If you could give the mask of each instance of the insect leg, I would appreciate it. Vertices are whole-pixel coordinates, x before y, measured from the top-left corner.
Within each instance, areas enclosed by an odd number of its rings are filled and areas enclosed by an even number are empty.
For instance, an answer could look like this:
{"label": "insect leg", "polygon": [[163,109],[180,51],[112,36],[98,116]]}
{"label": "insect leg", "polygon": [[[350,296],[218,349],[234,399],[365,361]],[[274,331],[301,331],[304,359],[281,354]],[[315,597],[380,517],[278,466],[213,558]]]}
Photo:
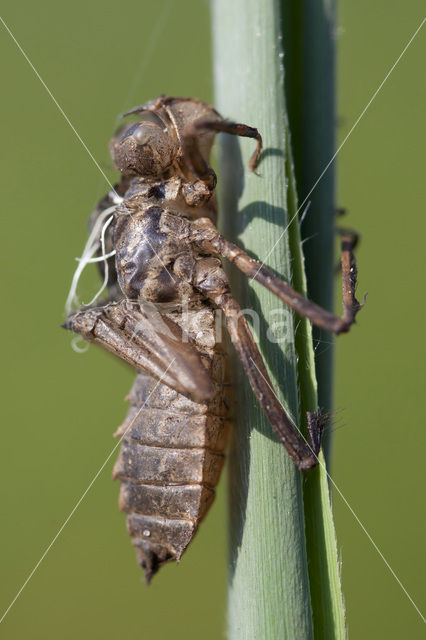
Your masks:
{"label": "insect leg", "polygon": [[192,238],[199,246],[215,255],[224,257],[234,264],[246,275],[256,280],[301,316],[306,317],[314,324],[321,328],[336,334],[347,332],[355,320],[356,313],[364,306],[358,302],[355,296],[356,278],[357,274],[355,258],[352,249],[352,239],[346,235],[342,239],[342,274],[343,296],[343,316],[340,318],[306,298],[274,274],[262,264],[252,258],[244,251],[235,244],[227,240],[214,226],[208,219],[202,219],[192,224]]}
{"label": "insect leg", "polygon": [[124,118],[130,115],[137,114],[146,111],[155,111],[162,107],[165,102],[168,98],[164,95],[160,95],[160,96],[141,105],[139,105],[119,115],[120,119]]}
{"label": "insect leg", "polygon": [[190,396],[195,402],[204,402],[212,398],[214,394],[213,384],[196,348],[189,342],[184,342],[181,330],[176,323],[157,312],[148,305],[143,308],[136,303],[124,302],[79,311],[67,318],[64,327],[82,335],[85,340],[95,343],[116,355],[135,368],[144,372],[182,394]]}
{"label": "insect leg", "polygon": [[[341,237],[347,236],[351,238],[352,245],[353,252],[360,242],[361,236],[357,231],[349,227],[343,227],[339,226],[335,228],[335,233]],[[335,216],[340,218],[347,215],[347,209],[343,207],[337,207],[335,210]],[[342,268],[341,259],[337,263],[335,267],[335,274],[340,273]]]}
{"label": "insect leg", "polygon": [[188,155],[193,166],[201,179],[203,179],[201,173],[198,173],[198,167],[202,167],[203,163],[208,166],[201,154],[198,147],[197,141],[200,131],[207,130],[226,133],[242,137],[252,138],[257,140],[257,146],[249,161],[249,169],[257,174],[256,168],[262,148],[262,136],[256,128],[240,123],[236,123],[223,120],[205,120],[201,119],[196,121],[187,127],[184,134],[184,152]]}
{"label": "insect leg", "polygon": [[[228,280],[218,258],[212,257],[204,257],[197,262],[194,279],[194,286],[215,303],[224,313],[229,334],[238,355],[249,379],[253,390],[260,404],[280,441],[285,447],[297,467],[302,470],[307,470],[313,467],[318,463],[316,455],[320,445],[321,435],[314,427],[308,430],[308,442],[304,441],[291,422],[274,391],[261,355],[239,305],[230,292]],[[313,419],[310,424],[315,425]]]}
{"label": "insect leg", "polygon": [[355,256],[353,250],[358,240],[358,235],[350,233],[346,230],[342,229],[341,248],[342,295],[343,305],[343,319],[348,329],[355,321],[356,314],[364,306],[366,294],[364,294],[364,301],[361,303],[356,299],[355,294],[357,279],[357,266]]}
{"label": "insect leg", "polygon": [[291,422],[275,393],[263,360],[252,334],[237,302],[230,293],[216,298],[216,302],[223,311],[225,315],[228,332],[239,357],[250,381],[252,388],[274,431],[296,465],[301,470],[308,470],[318,464],[317,455],[319,451],[321,439],[321,431],[316,427],[315,414],[308,415],[308,438],[305,442]]}
{"label": "insect leg", "polygon": [[203,126],[200,128],[209,128],[206,125],[215,123],[206,123],[203,121],[197,121],[186,127],[182,139],[184,157],[188,159],[194,172],[198,177],[202,181],[213,191],[216,185],[217,179],[216,175],[214,171],[205,159],[199,148],[198,140],[199,134],[200,136],[198,125],[200,122]]}

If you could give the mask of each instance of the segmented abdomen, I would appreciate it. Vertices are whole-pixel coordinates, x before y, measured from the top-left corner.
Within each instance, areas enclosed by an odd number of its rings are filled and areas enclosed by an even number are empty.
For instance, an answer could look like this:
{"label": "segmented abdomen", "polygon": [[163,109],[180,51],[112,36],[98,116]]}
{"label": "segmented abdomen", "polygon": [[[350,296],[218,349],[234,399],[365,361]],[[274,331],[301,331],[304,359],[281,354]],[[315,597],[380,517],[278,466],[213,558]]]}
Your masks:
{"label": "segmented abdomen", "polygon": [[[153,574],[166,562],[179,559],[192,539],[201,520],[207,512],[215,496],[214,489],[218,481],[223,464],[228,431],[226,394],[230,391],[226,376],[227,357],[220,344],[206,349],[206,339],[213,329],[204,322],[202,335],[197,331],[197,345],[210,372],[216,389],[215,397],[207,404],[196,403],[143,373],[139,373],[128,397],[131,406],[124,422],[115,435],[123,438],[120,453],[112,475],[121,481],[119,506],[127,515],[128,532],[136,549],[137,558],[149,583]],[[205,309],[202,314],[206,320]]]}

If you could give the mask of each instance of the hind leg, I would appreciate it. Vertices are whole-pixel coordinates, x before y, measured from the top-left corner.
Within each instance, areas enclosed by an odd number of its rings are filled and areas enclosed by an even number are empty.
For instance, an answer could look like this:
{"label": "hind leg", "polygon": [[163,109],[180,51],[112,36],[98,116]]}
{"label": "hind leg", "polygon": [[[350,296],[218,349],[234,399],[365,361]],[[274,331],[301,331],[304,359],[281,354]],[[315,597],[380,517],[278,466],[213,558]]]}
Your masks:
{"label": "hind leg", "polygon": [[317,455],[320,449],[322,428],[319,420],[315,420],[315,414],[308,414],[308,435],[306,440],[290,420],[278,399],[272,386],[265,364],[239,305],[230,292],[227,278],[217,258],[203,258],[197,264],[194,285],[213,301],[219,308],[223,310],[229,335],[239,358],[248,377],[252,388],[274,431],[296,465],[301,470],[308,470],[318,464]]}

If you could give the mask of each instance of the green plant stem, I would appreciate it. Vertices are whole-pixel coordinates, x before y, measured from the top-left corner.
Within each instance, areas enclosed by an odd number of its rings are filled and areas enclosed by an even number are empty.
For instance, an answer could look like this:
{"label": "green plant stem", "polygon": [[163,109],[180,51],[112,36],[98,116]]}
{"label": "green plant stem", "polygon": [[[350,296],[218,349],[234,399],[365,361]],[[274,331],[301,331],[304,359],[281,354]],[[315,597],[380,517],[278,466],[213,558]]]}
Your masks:
{"label": "green plant stem", "polygon": [[[229,639],[234,640],[308,639],[313,637],[308,573],[305,544],[302,477],[272,433],[271,428],[254,398],[245,377],[237,367],[235,408],[236,428],[230,463],[231,543],[229,599]],[[241,141],[241,159],[238,141],[224,137],[220,167],[221,213],[227,235],[254,253],[284,278],[291,278],[291,260],[288,233],[279,239],[287,224],[286,127],[282,58],[280,50],[280,18],[278,1],[268,0],[260,3],[255,0],[216,0],[212,3],[215,69],[215,106],[227,117],[258,127],[264,138],[266,152],[262,158],[260,178],[247,170],[249,156],[253,150],[253,141]],[[233,272],[231,279],[234,291],[243,307],[253,310],[261,320],[252,324],[276,392],[295,423],[300,425],[297,358],[293,314],[271,294],[254,282],[250,283]],[[271,342],[267,335],[268,324],[280,342]]]}
{"label": "green plant stem", "polygon": [[[301,2],[297,0],[284,0],[282,15],[283,39],[285,54],[285,89],[291,135],[291,144],[299,205],[308,208],[302,227],[302,237],[306,240],[304,248],[309,297],[322,306],[329,309],[333,309],[334,285],[335,203],[334,199],[335,181],[334,165],[329,166],[326,172],[321,175],[333,156],[335,148],[335,0],[319,0],[315,2]],[[333,337],[314,327],[313,333],[317,346],[315,360],[318,385],[318,403],[324,412],[329,413],[332,409],[333,377]],[[323,448],[328,462],[330,452],[331,439],[328,433],[323,442]]]}
{"label": "green plant stem", "polygon": [[[291,133],[291,148],[294,158],[295,170],[288,172],[296,175],[296,183],[290,186],[289,211],[297,210],[297,203],[309,198],[310,207],[302,228],[303,236],[308,239],[304,246],[308,287],[305,279],[303,265],[296,260],[293,264],[293,283],[297,289],[306,293],[322,306],[331,309],[333,305],[335,209],[334,200],[334,167],[330,166],[325,174],[318,180],[334,153],[335,125],[335,64],[334,60],[335,8],[334,0],[324,0],[314,3],[302,3],[291,0],[283,2],[283,28],[286,69],[285,85]],[[307,476],[304,485],[305,523],[315,634],[315,639],[346,638],[345,619],[336,541],[324,457],[320,457],[322,466]],[[300,358],[300,381],[302,412],[315,410],[317,403],[327,414],[332,410],[333,337],[314,328],[313,333],[319,347],[314,357],[312,346],[303,339],[300,332],[311,332],[310,324],[301,319],[298,346]],[[300,243],[299,227],[290,229],[294,249],[292,255],[297,256]],[[330,458],[330,438],[327,433],[323,445],[326,461]],[[318,384],[318,400],[315,379],[312,374],[315,362]]]}
{"label": "green plant stem", "polygon": [[[314,637],[311,602],[312,598],[316,638],[344,638],[344,615],[334,531],[325,468],[321,467],[304,480],[278,442],[252,394],[247,381],[239,366],[235,366],[235,427],[230,462],[230,539],[229,640],[257,640],[306,639]],[[288,229],[288,223],[297,212],[297,199],[284,98],[283,60],[280,41],[281,16],[279,0],[212,0],[215,77],[215,106],[228,118],[256,126],[263,135],[265,148],[258,177],[248,172],[247,167],[253,144],[224,136],[221,147],[220,173],[222,225],[227,236],[241,245],[302,291],[306,289],[297,216]],[[301,428],[306,409],[317,409],[317,394],[311,328],[307,321],[294,318],[291,312],[257,284],[231,271],[231,284],[240,304],[261,320],[252,324],[276,392],[295,424]],[[305,513],[307,521],[308,554],[305,542]],[[303,505],[303,484],[307,498]],[[295,333],[295,321],[300,328]]]}
{"label": "green plant stem", "polygon": [[[303,491],[304,498],[306,539],[315,640],[342,640],[346,638],[345,619],[345,611],[340,576],[340,566],[337,553],[337,545],[330,499],[325,457],[321,451],[319,455],[319,466],[305,476]],[[317,385],[315,373],[315,359],[312,341],[312,327],[306,318],[299,318],[296,336],[296,343],[299,356],[299,381],[301,408],[301,414],[305,415],[307,411],[316,411],[318,404]],[[301,243],[299,224],[293,224],[289,230],[291,251],[293,258],[293,283],[296,289],[306,294],[307,287]],[[289,183],[288,196],[288,209],[291,217],[295,216],[298,209],[295,181],[291,179]],[[287,172],[289,176],[294,176],[291,157],[288,152],[287,163]]]}

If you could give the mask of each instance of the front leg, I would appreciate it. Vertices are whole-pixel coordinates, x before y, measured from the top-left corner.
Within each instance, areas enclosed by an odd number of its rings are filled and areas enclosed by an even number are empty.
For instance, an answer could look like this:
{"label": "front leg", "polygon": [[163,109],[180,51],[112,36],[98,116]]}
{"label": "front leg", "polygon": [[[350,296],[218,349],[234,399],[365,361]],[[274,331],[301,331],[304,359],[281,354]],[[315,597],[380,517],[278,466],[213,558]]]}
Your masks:
{"label": "front leg", "polygon": [[183,148],[184,154],[189,160],[197,176],[208,184],[214,189],[216,182],[216,175],[204,158],[199,148],[198,139],[201,132],[208,131],[220,132],[238,136],[251,138],[257,140],[257,146],[250,159],[249,164],[250,170],[258,174],[256,169],[260,156],[262,148],[262,139],[261,135],[257,129],[246,124],[230,122],[225,120],[212,120],[200,119],[188,125],[183,135]]}

